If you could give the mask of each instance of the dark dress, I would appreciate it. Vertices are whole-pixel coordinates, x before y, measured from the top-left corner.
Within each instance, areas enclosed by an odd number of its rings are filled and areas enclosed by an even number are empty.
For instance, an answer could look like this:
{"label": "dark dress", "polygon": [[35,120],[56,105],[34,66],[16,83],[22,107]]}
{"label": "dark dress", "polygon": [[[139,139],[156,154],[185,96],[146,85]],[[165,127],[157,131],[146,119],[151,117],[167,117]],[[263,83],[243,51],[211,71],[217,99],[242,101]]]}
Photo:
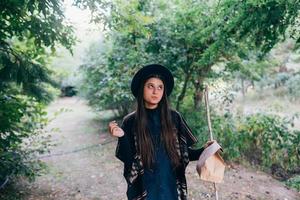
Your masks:
{"label": "dark dress", "polygon": [[161,141],[161,125],[160,114],[158,109],[147,109],[148,123],[148,127],[154,147],[155,159],[153,166],[149,169],[146,168],[143,177],[143,183],[147,192],[147,200],[174,200],[178,199],[177,195],[175,170],[172,169],[171,161],[168,155],[164,146]]}

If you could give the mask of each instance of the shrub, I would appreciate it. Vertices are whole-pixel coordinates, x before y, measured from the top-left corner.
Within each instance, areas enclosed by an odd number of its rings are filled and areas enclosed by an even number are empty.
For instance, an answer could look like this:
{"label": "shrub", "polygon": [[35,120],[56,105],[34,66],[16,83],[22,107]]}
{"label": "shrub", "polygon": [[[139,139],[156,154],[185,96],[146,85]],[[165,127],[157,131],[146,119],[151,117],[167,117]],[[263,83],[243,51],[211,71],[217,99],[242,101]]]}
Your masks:
{"label": "shrub", "polygon": [[43,129],[47,122],[46,113],[43,105],[39,103],[33,98],[22,95],[7,95],[1,92],[0,93],[0,158],[1,160],[0,165],[0,185],[9,177],[15,177],[21,175],[23,175],[29,178],[29,180],[33,180],[36,175],[38,175],[45,166],[37,157],[35,156],[48,150],[49,145],[48,141],[49,137],[44,134]]}
{"label": "shrub", "polygon": [[287,180],[286,183],[287,186],[297,189],[300,193],[300,175],[298,175],[294,177]]}
{"label": "shrub", "polygon": [[291,74],[284,72],[279,72],[281,73],[277,73],[274,78],[274,85],[275,89],[281,86],[284,86],[291,76]]}
{"label": "shrub", "polygon": [[299,148],[300,139],[299,135],[299,131],[294,131],[289,128],[293,123],[289,119],[274,115],[262,114],[254,114],[247,117],[241,120],[241,123],[238,128],[239,140],[243,143],[240,147],[240,151],[247,157],[245,158],[251,158],[254,153],[259,165],[260,164],[265,167],[269,168],[273,165],[276,165],[282,168],[286,171],[291,171],[300,165]]}
{"label": "shrub", "polygon": [[[225,115],[217,115],[213,110],[211,113],[212,123],[212,127],[215,139],[220,143],[224,150],[223,157],[229,161],[240,161],[244,159],[254,164],[259,165],[264,168],[271,169],[272,166],[276,166],[288,173],[295,171],[298,166],[300,166],[300,132],[296,130],[291,130],[290,126],[293,125],[291,120],[274,115],[264,114],[254,114],[242,117],[240,116],[233,116],[229,113],[225,113]],[[187,112],[184,110],[184,115],[193,132],[199,139],[199,145],[203,145],[209,138],[205,112]]]}
{"label": "shrub", "polygon": [[288,89],[289,95],[291,96],[292,100],[295,100],[299,98],[300,96],[300,74],[298,74],[294,76],[289,79],[286,84]]}

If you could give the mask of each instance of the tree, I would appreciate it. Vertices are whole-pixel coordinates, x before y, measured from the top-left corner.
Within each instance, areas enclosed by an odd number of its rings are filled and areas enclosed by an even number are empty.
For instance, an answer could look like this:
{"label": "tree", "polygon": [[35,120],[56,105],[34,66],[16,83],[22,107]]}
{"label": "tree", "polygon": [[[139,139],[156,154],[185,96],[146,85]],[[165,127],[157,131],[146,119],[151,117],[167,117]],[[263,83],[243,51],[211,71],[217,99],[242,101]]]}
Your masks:
{"label": "tree", "polygon": [[7,182],[8,179],[19,175],[24,175],[32,179],[38,174],[44,165],[36,156],[38,153],[42,153],[48,150],[49,145],[48,140],[43,133],[43,129],[48,121],[45,110],[45,104],[51,100],[50,94],[45,88],[50,85],[56,85],[51,76],[51,71],[48,67],[49,58],[53,55],[56,46],[60,44],[70,50],[75,41],[71,27],[65,24],[60,0],[5,0],[0,2],[0,92],[0,185]]}
{"label": "tree", "polygon": [[22,91],[27,94],[35,97],[41,101],[47,92],[39,85],[45,83],[54,84],[49,75],[51,71],[45,67],[48,58],[51,53],[49,47],[54,53],[56,45],[61,44],[71,51],[71,48],[75,41],[71,26],[65,24],[63,13],[60,0],[44,0],[40,1],[34,0],[22,0],[18,1],[10,0],[0,2],[1,13],[0,22],[1,25],[0,30],[0,80],[0,90],[10,87],[11,83],[15,83],[20,86]]}
{"label": "tree", "polygon": [[112,12],[110,20],[116,22],[110,25],[112,29],[107,34],[104,50],[101,51],[93,45],[91,47],[87,53],[87,58],[81,68],[86,73],[85,83],[83,87],[88,89],[87,94],[90,104],[99,109],[110,109],[117,110],[119,115],[125,115],[132,109],[133,103],[133,97],[128,89],[130,84],[130,80],[136,70],[141,67],[144,63],[148,62],[149,57],[145,51],[145,47],[144,47],[148,33],[148,25],[152,23],[153,19],[145,14],[143,9],[137,1],[124,1],[120,4],[116,4]]}
{"label": "tree", "polygon": [[[257,52],[258,59],[263,58],[272,48],[275,44],[292,34],[291,30],[298,26],[298,21],[300,4],[298,0],[285,1],[279,0],[259,1],[261,0],[241,1],[228,0],[222,1],[162,1],[158,0],[148,1],[136,0],[123,2],[118,0],[109,2],[101,1],[91,1],[85,6],[91,6],[97,15],[97,8],[101,7],[107,11],[99,15],[97,19],[105,21],[109,30],[107,35],[115,49],[110,52],[114,55],[106,64],[114,70],[118,70],[118,66],[125,66],[127,71],[136,68],[139,63],[158,62],[167,65],[175,74],[177,85],[181,86],[181,91],[175,91],[177,109],[183,100],[187,91],[193,86],[194,108],[198,109],[201,104],[205,80],[222,76],[223,72],[217,73],[212,70],[213,66],[220,63],[228,63],[227,68],[231,66],[231,61],[238,58],[247,62],[252,59],[253,52]],[[145,24],[142,19],[151,19]],[[293,36],[297,38],[300,34],[296,32]],[[241,70],[248,71],[243,69],[242,65],[238,65]],[[124,72],[125,76],[130,74]],[[131,55],[130,60],[127,55]]]}

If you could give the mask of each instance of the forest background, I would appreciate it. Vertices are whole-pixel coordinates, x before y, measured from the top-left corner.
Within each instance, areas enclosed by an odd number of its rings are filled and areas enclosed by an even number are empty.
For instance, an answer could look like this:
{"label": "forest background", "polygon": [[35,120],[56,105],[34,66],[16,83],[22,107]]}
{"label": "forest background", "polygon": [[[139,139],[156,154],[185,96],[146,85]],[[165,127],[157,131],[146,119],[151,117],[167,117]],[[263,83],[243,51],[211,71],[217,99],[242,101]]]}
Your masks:
{"label": "forest background", "polygon": [[[73,0],[74,6],[91,11],[91,23],[101,27],[104,37],[98,41],[91,43],[76,73],[71,73],[69,69],[64,69],[62,63],[54,62],[63,48],[72,53],[77,40],[72,25],[65,18],[61,0],[9,0],[0,2],[1,15],[0,20],[0,147],[0,186],[4,188],[8,180],[24,176],[32,180],[43,171],[45,165],[37,156],[48,151],[51,146],[51,138],[45,134],[44,127],[52,120],[47,118],[45,109],[47,105],[61,94],[60,89],[68,86],[74,86],[81,97],[86,99],[95,111],[111,110],[120,119],[134,109],[134,98],[130,92],[129,87],[132,76],[139,68],[148,63],[159,63],[168,67],[174,73],[176,86],[170,98],[171,106],[180,111],[202,144],[208,139],[203,94],[205,86],[209,86],[213,127],[214,134],[224,149],[223,157],[229,162],[239,162],[247,165],[251,165],[268,172],[291,187],[300,190],[300,124],[297,109],[290,109],[299,107],[300,89],[300,2],[296,0],[252,0],[238,1],[234,0],[186,1],[173,0],[169,1],[157,0],[111,0]],[[254,110],[250,107],[259,101],[262,105],[260,110]]]}

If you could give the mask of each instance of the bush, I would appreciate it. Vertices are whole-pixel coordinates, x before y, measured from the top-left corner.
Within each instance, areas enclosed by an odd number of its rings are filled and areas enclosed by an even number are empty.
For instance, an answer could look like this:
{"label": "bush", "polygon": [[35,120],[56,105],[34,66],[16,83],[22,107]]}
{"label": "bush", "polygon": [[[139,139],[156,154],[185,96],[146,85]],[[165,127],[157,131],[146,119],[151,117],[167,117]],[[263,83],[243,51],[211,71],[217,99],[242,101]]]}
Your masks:
{"label": "bush", "polygon": [[[248,116],[240,121],[240,125],[238,127],[239,140],[241,141],[242,145],[240,146],[240,150],[246,158],[252,158],[256,160],[261,165],[268,168],[275,165],[278,166],[288,172],[293,170],[300,165],[299,149],[299,145],[300,141],[299,131],[294,131],[289,128],[293,123],[289,119],[280,117],[275,115],[259,114],[253,114],[255,115]],[[255,157],[251,156],[255,155]]]}
{"label": "bush", "polygon": [[12,178],[21,175],[25,176],[32,180],[38,175],[45,166],[40,160],[35,156],[48,150],[49,145],[48,141],[49,137],[44,134],[43,129],[48,122],[43,105],[39,103],[33,98],[22,95],[7,95],[1,92],[0,93],[0,160],[1,158],[0,167],[0,185],[9,177]]}
{"label": "bush", "polygon": [[181,108],[180,112],[184,118],[187,122],[189,127],[191,128],[194,135],[197,136],[199,142],[196,144],[199,148],[200,147],[208,140],[209,140],[209,136],[208,131],[206,118],[205,113],[203,109],[201,109],[198,111],[193,110],[195,109],[191,109],[189,108],[193,108],[193,98],[192,100],[191,96],[188,96],[184,98],[186,99],[185,100],[181,106]]}
{"label": "bush", "polygon": [[300,175],[298,175],[294,177],[289,179],[289,180],[286,181],[286,185],[290,187],[294,188],[300,192]]}
{"label": "bush", "polygon": [[[289,128],[293,125],[291,120],[274,115],[264,114],[255,114],[244,117],[237,116],[235,117],[228,113],[221,116],[212,111],[211,113],[213,134],[216,140],[220,143],[224,150],[223,157],[229,161],[241,161],[243,158],[253,164],[259,165],[264,168],[271,169],[274,165],[288,173],[293,173],[300,164],[300,132],[296,130],[292,130]],[[184,111],[184,115],[194,133],[199,139],[199,145],[203,145],[209,138],[205,112],[188,112]]]}
{"label": "bush", "polygon": [[300,96],[300,74],[298,74],[294,76],[289,79],[286,84],[288,89],[289,95],[291,96],[292,100],[295,100],[299,98]]}
{"label": "bush", "polygon": [[284,72],[279,72],[281,73],[277,73],[274,78],[274,85],[275,89],[281,86],[284,86],[291,76],[291,74]]}

